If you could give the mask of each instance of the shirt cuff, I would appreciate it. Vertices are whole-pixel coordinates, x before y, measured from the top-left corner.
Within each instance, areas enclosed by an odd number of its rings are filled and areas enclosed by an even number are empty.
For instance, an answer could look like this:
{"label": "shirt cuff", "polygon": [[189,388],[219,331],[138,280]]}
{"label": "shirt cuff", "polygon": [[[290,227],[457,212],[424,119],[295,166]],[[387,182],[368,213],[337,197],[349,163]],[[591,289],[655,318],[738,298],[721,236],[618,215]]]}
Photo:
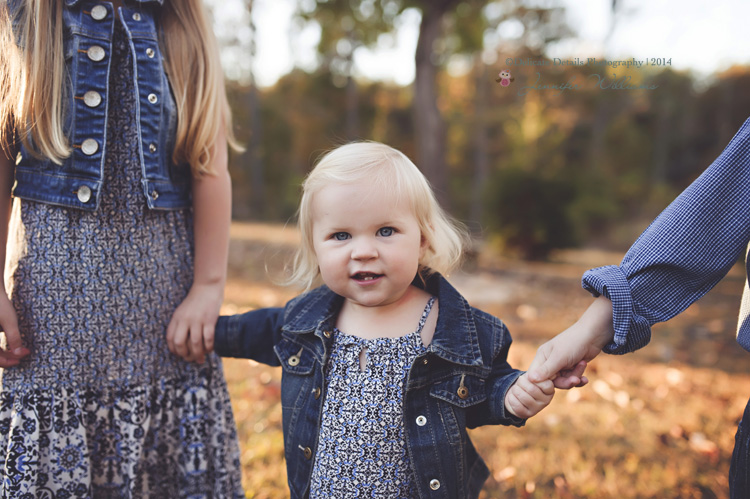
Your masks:
{"label": "shirt cuff", "polygon": [[235,357],[241,352],[241,341],[240,314],[228,316],[220,316],[215,327],[214,349],[217,354],[222,357]]}
{"label": "shirt cuff", "polygon": [[612,321],[615,334],[612,342],[605,346],[603,351],[612,354],[622,354],[634,351],[649,343],[651,336],[651,324],[643,317],[635,313],[631,289],[626,276],[620,267],[612,265],[591,269],[584,274],[582,280],[582,287],[595,296],[604,296],[612,301],[613,317]]}

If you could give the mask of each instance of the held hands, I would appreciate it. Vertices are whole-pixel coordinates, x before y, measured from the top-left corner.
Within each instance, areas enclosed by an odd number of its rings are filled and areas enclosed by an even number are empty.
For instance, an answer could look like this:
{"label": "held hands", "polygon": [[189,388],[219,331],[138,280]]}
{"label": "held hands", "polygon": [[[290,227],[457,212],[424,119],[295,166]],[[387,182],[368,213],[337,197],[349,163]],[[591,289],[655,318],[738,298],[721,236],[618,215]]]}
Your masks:
{"label": "held hands", "polygon": [[551,402],[556,388],[561,389],[568,389],[574,386],[584,386],[588,381],[583,374],[586,367],[586,362],[580,362],[572,369],[564,373],[562,372],[553,380],[548,379],[537,382],[532,381],[527,373],[522,374],[506,393],[505,404],[506,410],[518,418],[529,418],[537,414]]}
{"label": "held hands", "polygon": [[8,368],[18,365],[23,357],[27,356],[30,352],[22,343],[18,325],[17,315],[6,293],[3,290],[0,294],[0,325],[5,334],[7,347],[4,349],[0,349],[0,368]]}
{"label": "held hands", "polygon": [[555,387],[565,389],[584,385],[589,381],[582,376],[583,372],[576,376],[576,370],[581,362],[587,362],[596,357],[615,335],[612,326],[612,305],[609,299],[600,296],[593,302],[576,323],[544,344],[539,348],[528,372],[529,378],[535,382],[540,382],[544,380],[554,380]]}
{"label": "held hands", "polygon": [[205,362],[205,355],[211,352],[214,346],[214,330],[223,298],[223,282],[215,284],[193,284],[187,296],[175,311],[167,329],[167,343],[170,351],[186,360],[201,363]]}

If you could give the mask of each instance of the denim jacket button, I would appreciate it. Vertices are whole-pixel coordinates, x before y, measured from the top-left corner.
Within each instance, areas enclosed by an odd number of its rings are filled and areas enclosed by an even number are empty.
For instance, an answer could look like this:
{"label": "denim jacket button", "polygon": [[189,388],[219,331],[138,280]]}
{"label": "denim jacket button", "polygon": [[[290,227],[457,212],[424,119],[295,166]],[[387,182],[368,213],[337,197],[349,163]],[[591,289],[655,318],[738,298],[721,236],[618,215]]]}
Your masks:
{"label": "denim jacket button", "polygon": [[438,479],[432,479],[429,483],[430,488],[433,490],[437,490],[439,489],[441,485]]}
{"label": "denim jacket button", "polygon": [[290,356],[287,362],[288,364],[289,365],[293,367],[298,365],[300,361],[300,359],[297,355],[294,355]]}
{"label": "denim jacket button", "polygon": [[147,48],[146,50],[146,54],[149,58],[153,58],[155,55],[155,51],[151,48]]}
{"label": "denim jacket button", "polygon": [[97,20],[101,20],[105,19],[108,13],[106,7],[102,5],[97,5],[92,8],[92,9],[90,14],[93,19],[99,21]]}
{"label": "denim jacket button", "polygon": [[154,104],[158,102],[158,96],[152,93],[153,94],[149,94],[147,98],[150,103]]}
{"label": "denim jacket button", "polygon": [[153,192],[152,190],[151,196],[153,200],[157,200],[159,196],[159,194],[155,189]]}
{"label": "denim jacket button", "polygon": [[468,396],[468,389],[464,386],[460,386],[457,391],[457,394],[459,398],[463,400],[467,398]]}
{"label": "denim jacket button", "polygon": [[319,387],[315,387],[312,392],[316,400],[320,398],[321,394],[321,388]]}
{"label": "denim jacket button", "polygon": [[323,335],[328,339],[330,339],[332,335],[332,332],[328,330],[327,330],[323,332]]}
{"label": "denim jacket button", "polygon": [[312,455],[312,451],[309,447],[305,447],[303,450],[304,457],[308,460],[311,459]]}
{"label": "denim jacket button", "polygon": [[79,187],[76,193],[77,195],[78,200],[83,203],[87,203],[91,198],[91,194],[92,194],[91,190],[88,186],[84,185],[80,187]]}
{"label": "denim jacket button", "polygon": [[106,53],[103,47],[95,45],[88,48],[86,52],[89,59],[95,62],[102,61],[105,57]]}
{"label": "denim jacket button", "polygon": [[88,107],[93,108],[98,106],[102,101],[101,93],[91,90],[85,93],[83,97],[84,102]]}
{"label": "denim jacket button", "polygon": [[134,13],[132,16],[133,20],[138,21],[142,20],[141,19],[141,14],[139,13]]}
{"label": "denim jacket button", "polygon": [[150,143],[148,147],[149,147],[149,151],[153,153],[156,152],[157,148],[157,145],[154,143]]}
{"label": "denim jacket button", "polygon": [[422,426],[424,426],[427,422],[427,420],[425,416],[421,415],[416,418],[416,424],[421,427]]}
{"label": "denim jacket button", "polygon": [[85,140],[84,140],[81,146],[81,150],[85,155],[90,156],[94,154],[98,151],[99,147],[98,142],[94,139],[90,138]]}

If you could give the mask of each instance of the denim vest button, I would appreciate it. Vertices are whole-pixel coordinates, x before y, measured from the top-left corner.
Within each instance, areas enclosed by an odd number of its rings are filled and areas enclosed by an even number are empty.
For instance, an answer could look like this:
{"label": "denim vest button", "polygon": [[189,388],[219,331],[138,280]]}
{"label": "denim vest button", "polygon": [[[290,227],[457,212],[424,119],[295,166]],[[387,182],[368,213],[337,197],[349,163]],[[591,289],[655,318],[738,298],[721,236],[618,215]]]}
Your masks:
{"label": "denim vest button", "polygon": [[151,196],[153,200],[157,200],[159,196],[159,194],[155,189],[153,192],[152,190]]}
{"label": "denim vest button", "polygon": [[88,186],[84,185],[82,185],[76,192],[78,200],[83,203],[87,203],[91,198],[91,194],[92,194],[91,190]]}
{"label": "denim vest button", "polygon": [[153,104],[157,103],[158,99],[158,97],[154,94],[153,93],[148,95],[148,101]]}
{"label": "denim vest button", "polygon": [[98,151],[99,146],[98,142],[94,139],[89,138],[89,139],[84,140],[81,146],[81,150],[85,155],[90,156],[94,154]]}
{"label": "denim vest button", "polygon": [[98,62],[104,59],[106,54],[103,47],[95,45],[88,48],[87,53],[88,58],[94,62]]}
{"label": "denim vest button", "polygon": [[432,479],[429,483],[430,488],[433,490],[437,490],[439,489],[441,485],[438,479]]}
{"label": "denim vest button", "polygon": [[312,456],[312,450],[308,447],[304,447],[303,452],[305,459],[309,460]]}
{"label": "denim vest button", "polygon": [[91,17],[95,20],[101,20],[105,19],[108,13],[106,7],[102,5],[97,5],[92,8],[91,13]]}
{"label": "denim vest button", "polygon": [[155,51],[151,48],[147,48],[146,53],[146,54],[149,58],[153,58],[155,55]]}
{"label": "denim vest button", "polygon": [[427,420],[425,416],[421,415],[416,418],[416,424],[421,427],[422,426],[424,426],[427,422]]}
{"label": "denim vest button", "polygon": [[150,143],[149,146],[149,151],[153,153],[156,152],[157,148],[156,144],[154,143]]}
{"label": "denim vest button", "polygon": [[141,19],[141,14],[139,13],[134,13],[132,17],[134,21],[140,21]]}
{"label": "denim vest button", "polygon": [[85,93],[83,97],[84,102],[88,107],[93,108],[98,106],[102,101],[101,93],[91,90]]}
{"label": "denim vest button", "polygon": [[313,392],[314,397],[316,400],[320,398],[321,394],[321,389],[320,387],[316,387],[315,389],[314,387],[312,394]]}
{"label": "denim vest button", "polygon": [[330,339],[332,335],[332,332],[328,330],[327,330],[323,332],[323,335],[326,337],[324,338]]}

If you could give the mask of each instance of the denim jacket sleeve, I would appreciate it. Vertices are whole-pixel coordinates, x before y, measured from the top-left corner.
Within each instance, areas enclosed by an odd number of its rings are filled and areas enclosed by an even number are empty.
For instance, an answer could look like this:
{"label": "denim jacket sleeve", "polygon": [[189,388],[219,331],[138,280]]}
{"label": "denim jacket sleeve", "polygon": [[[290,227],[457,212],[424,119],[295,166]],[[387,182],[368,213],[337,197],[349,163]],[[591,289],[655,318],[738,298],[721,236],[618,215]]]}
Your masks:
{"label": "denim jacket sleeve", "polygon": [[517,417],[506,411],[505,404],[505,398],[509,389],[524,372],[511,367],[507,360],[508,353],[512,339],[506,326],[499,319],[484,312],[475,310],[475,320],[479,329],[484,325],[493,332],[492,337],[492,363],[490,373],[485,381],[484,386],[486,397],[484,402],[470,407],[467,413],[467,428],[473,428],[485,425],[494,425],[523,426],[526,420]]}
{"label": "denim jacket sleeve", "polygon": [[225,357],[245,358],[273,366],[279,366],[279,361],[274,352],[274,345],[279,342],[284,315],[284,308],[264,308],[245,313],[229,316],[221,316],[217,323],[215,331],[215,350],[220,356]]}
{"label": "denim jacket sleeve", "polygon": [[596,296],[603,295],[613,302],[614,341],[605,347],[606,352],[619,354],[633,351],[644,346],[650,341],[652,325],[674,317],[705,294],[723,278],[743,251],[750,237],[750,118],[743,125],[719,157],[651,223],[626,254],[620,266],[609,266],[592,269],[585,273],[582,281],[583,287]]}

